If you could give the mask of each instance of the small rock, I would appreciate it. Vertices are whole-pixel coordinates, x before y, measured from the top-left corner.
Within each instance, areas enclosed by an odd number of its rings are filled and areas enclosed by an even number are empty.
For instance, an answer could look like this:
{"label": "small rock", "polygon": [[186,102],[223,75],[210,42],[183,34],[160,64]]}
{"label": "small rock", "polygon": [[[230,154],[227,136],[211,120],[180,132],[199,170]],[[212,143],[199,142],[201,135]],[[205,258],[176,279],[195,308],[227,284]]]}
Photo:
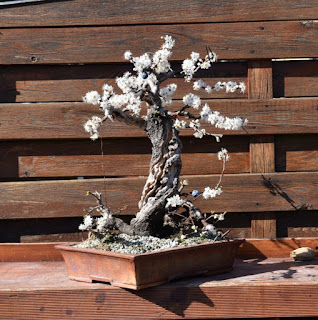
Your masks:
{"label": "small rock", "polygon": [[291,252],[290,255],[296,261],[308,261],[312,260],[315,256],[315,251],[312,249],[308,247],[302,247],[297,249],[296,249]]}

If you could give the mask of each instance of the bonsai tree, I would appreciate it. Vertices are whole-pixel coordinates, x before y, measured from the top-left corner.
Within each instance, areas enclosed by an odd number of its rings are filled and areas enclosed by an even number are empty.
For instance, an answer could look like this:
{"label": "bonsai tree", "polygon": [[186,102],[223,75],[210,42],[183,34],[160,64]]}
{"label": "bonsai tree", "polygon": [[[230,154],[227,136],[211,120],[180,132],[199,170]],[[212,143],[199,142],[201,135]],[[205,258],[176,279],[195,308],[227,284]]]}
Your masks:
{"label": "bonsai tree", "polygon": [[[194,91],[204,90],[209,93],[224,89],[228,92],[233,92],[237,89],[244,93],[245,87],[244,83],[226,82],[219,82],[211,86],[201,80],[194,81],[193,76],[200,69],[209,69],[217,59],[216,55],[208,46],[206,56],[201,59],[199,53],[192,52],[189,58],[185,59],[182,63],[180,72],[172,70],[169,60],[175,41],[170,35],[163,37],[163,45],[154,53],[145,53],[137,58],[128,50],[123,56],[133,64],[133,73],[127,72],[122,76],[116,79],[116,83],[121,92],[115,94],[115,89],[108,84],[104,84],[102,95],[95,91],[88,92],[83,99],[86,103],[98,105],[102,116],[95,116],[86,122],[85,130],[90,133],[92,140],[98,139],[100,126],[108,122],[122,121],[129,125],[138,126],[141,130],[145,130],[152,145],[152,154],[148,177],[141,194],[141,198],[138,205],[139,210],[129,224],[117,216],[103,203],[101,194],[97,191],[93,193],[87,192],[96,198],[98,205],[90,209],[79,228],[104,236],[111,230],[115,229],[127,234],[138,235],[150,235],[162,237],[172,232],[177,233],[181,230],[196,230],[198,226],[203,226],[206,231],[215,234],[215,228],[210,222],[210,217],[221,221],[225,214],[209,215],[201,212],[194,202],[198,197],[209,199],[221,194],[222,190],[220,185],[226,162],[230,159],[226,149],[222,149],[218,154],[219,159],[223,162],[223,168],[219,182],[216,186],[208,186],[203,190],[194,190],[190,193],[183,192],[184,187],[189,182],[180,180],[180,176],[182,165],[181,157],[182,145],[179,135],[180,130],[188,128],[193,129],[195,138],[201,138],[206,135],[214,137],[218,142],[223,135],[210,133],[201,128],[201,123],[206,122],[215,127],[227,130],[239,130],[248,122],[240,117],[231,118],[222,116],[219,112],[212,110],[208,104],[202,102],[199,96],[193,93],[186,94],[183,98],[183,106],[174,111],[172,97],[177,89],[177,84],[164,85],[166,80],[173,77],[177,74],[181,74],[187,82],[192,82]],[[101,215],[95,219],[91,214],[96,210]],[[143,104],[147,110],[146,114],[141,114]]]}

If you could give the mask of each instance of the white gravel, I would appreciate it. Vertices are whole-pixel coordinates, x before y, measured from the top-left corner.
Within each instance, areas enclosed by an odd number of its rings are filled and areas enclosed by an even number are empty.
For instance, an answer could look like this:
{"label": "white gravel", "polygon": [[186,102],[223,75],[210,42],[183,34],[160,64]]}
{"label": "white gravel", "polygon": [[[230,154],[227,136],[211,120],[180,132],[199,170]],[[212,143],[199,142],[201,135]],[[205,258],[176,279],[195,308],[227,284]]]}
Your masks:
{"label": "white gravel", "polygon": [[113,240],[111,242],[103,243],[97,239],[88,239],[79,244],[76,245],[76,247],[81,248],[95,248],[110,251],[122,253],[134,254],[138,254],[162,250],[184,246],[187,246],[201,243],[214,242],[215,238],[215,235],[212,235],[206,232],[192,234],[184,239],[176,238],[171,239],[167,238],[163,239],[151,236],[133,236],[125,234],[118,234],[113,236]]}

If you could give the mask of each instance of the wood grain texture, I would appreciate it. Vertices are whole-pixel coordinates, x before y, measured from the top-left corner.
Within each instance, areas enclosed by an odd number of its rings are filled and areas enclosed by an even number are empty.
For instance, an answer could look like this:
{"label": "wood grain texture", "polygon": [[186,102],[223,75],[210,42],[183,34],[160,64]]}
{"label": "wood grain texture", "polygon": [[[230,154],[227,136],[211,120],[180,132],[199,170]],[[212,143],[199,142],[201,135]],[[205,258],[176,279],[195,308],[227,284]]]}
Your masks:
{"label": "wood grain texture", "polygon": [[23,243],[38,243],[59,242],[78,242],[82,241],[88,237],[88,233],[86,232],[75,232],[71,233],[50,234],[29,235],[25,235],[20,237],[20,242]]}
{"label": "wood grain texture", "polygon": [[292,61],[273,61],[273,72],[274,96],[275,98],[284,97],[302,97],[318,95],[317,90],[315,83],[318,76],[318,61],[316,60],[313,61],[309,60],[299,61],[296,60]]}
{"label": "wood grain texture", "polygon": [[287,97],[305,97],[318,96],[318,88],[317,84],[318,80],[318,73],[316,77],[285,77],[284,82],[284,96]]}
{"label": "wood grain texture", "polygon": [[254,258],[286,257],[290,257],[290,252],[298,248],[303,247],[309,247],[316,251],[317,251],[318,241],[317,237],[307,238],[303,238],[297,237],[295,238],[284,238],[272,240],[258,239],[248,239],[243,245],[239,247],[238,252],[238,256],[245,259]]}
{"label": "wood grain texture", "polygon": [[[307,210],[314,210],[318,208],[317,188],[318,184],[318,173],[286,173],[260,174],[233,174],[225,175],[222,180],[223,192],[220,196],[208,201],[200,198],[195,204],[205,212],[216,211],[239,212],[294,211],[298,209]],[[52,217],[74,217],[83,215],[83,209],[91,206],[96,202],[85,195],[87,191],[104,190],[104,179],[86,179],[84,180],[47,181],[15,182],[1,182],[2,191],[2,199],[0,203],[1,219],[47,218]],[[137,213],[137,205],[146,178],[131,178],[110,178],[105,180],[107,203],[113,212],[126,207],[121,213],[125,215],[131,215]],[[215,186],[219,178],[218,174],[206,176],[182,176],[189,180],[189,187],[184,191],[202,190],[207,186]]]}
{"label": "wood grain texture", "polygon": [[[87,232],[74,232],[72,233],[49,234],[29,235],[25,235],[20,237],[20,242],[23,243],[36,243],[59,242],[78,242],[82,241],[87,238]],[[230,232],[231,238],[250,238],[250,228],[242,228],[239,227],[235,228],[228,228],[225,230]]]}
{"label": "wood grain texture", "polygon": [[318,171],[318,150],[313,150],[315,151],[294,151],[286,152],[286,171]]}
{"label": "wood grain texture", "polygon": [[69,1],[59,1],[57,6],[56,1],[46,1],[38,5],[32,4],[28,5],[4,7],[2,10],[0,27],[49,26],[84,25],[148,24],[190,23],[199,22],[224,22],[270,20],[317,19],[317,6],[315,0],[308,0],[304,3],[296,0],[289,0],[287,5],[281,1],[273,1],[269,3],[266,0],[256,1],[239,0],[234,2],[228,1],[224,1],[216,4],[206,0],[198,2],[194,0],[175,1],[173,2],[165,0],[159,2],[155,1],[149,1],[145,2],[141,0],[134,1],[130,0],[123,0],[115,2],[106,2],[102,0],[81,0]]}
{"label": "wood grain texture", "polygon": [[[82,101],[82,97],[85,96],[86,92],[94,90],[101,92],[102,85],[107,82],[110,85],[116,87],[114,79],[91,79],[87,80],[53,80],[31,81],[18,81],[15,83],[16,89],[16,93],[15,102],[51,102],[58,101],[56,102],[65,101]],[[241,99],[247,97],[247,93],[241,93],[237,91],[233,93],[226,93],[225,90],[216,91],[211,94],[209,94],[202,90],[202,95],[200,92],[200,97],[204,99],[211,98],[217,99],[222,98]],[[182,97],[193,90],[192,85],[194,84],[185,82],[183,78],[168,80],[166,84],[174,83],[178,85],[178,90],[174,96],[175,99],[182,99]],[[219,81],[233,81],[237,83],[246,82],[246,78],[228,77],[230,78],[203,78],[202,80],[212,85],[216,84]],[[10,97],[11,102],[13,97]]]}
{"label": "wood grain texture", "polygon": [[213,276],[208,278],[198,277],[136,292],[113,287],[102,283],[89,284],[68,280],[64,262],[1,263],[1,272],[4,276],[0,290],[0,300],[5,302],[0,305],[0,313],[3,318],[24,319],[57,319],[68,319],[72,317],[79,319],[98,319],[102,317],[108,319],[154,319],[237,318],[315,316],[318,312],[318,306],[312,302],[318,299],[317,266],[317,260],[306,264],[296,264],[289,259],[272,258],[263,261],[247,260],[237,262],[236,267],[231,273]]}
{"label": "wood grain texture", "polygon": [[256,173],[275,172],[275,153],[274,138],[272,135],[266,136],[262,135],[260,136],[252,136],[250,143],[250,157],[251,173]]}
{"label": "wood grain texture", "polygon": [[[249,123],[244,130],[235,131],[228,131],[217,129],[213,129],[209,124],[203,124],[203,128],[211,132],[229,135],[302,133],[318,133],[318,121],[317,114],[318,98],[296,99],[284,99],[254,100],[240,99],[236,100],[220,99],[206,101],[212,109],[220,111],[223,115],[230,116],[240,116],[248,119]],[[51,104],[4,104],[0,105],[0,116],[1,120],[0,131],[0,140],[33,139],[57,139],[88,138],[88,134],[83,130],[83,124],[94,115],[98,115],[98,107],[81,103],[53,103]],[[136,127],[130,126],[116,121],[113,123],[109,123],[102,128],[101,136],[106,138],[131,137],[145,137],[146,135],[143,131]],[[181,132],[181,136],[192,136],[193,130],[186,129]],[[177,101],[172,107],[176,109],[183,104]]]}
{"label": "wood grain texture", "polygon": [[[0,178],[5,179],[17,179],[19,176],[19,169],[18,164],[20,156],[42,156],[47,157],[58,156],[100,156],[101,152],[101,141],[99,140],[94,142],[86,137],[86,139],[66,140],[34,140],[0,141]],[[231,154],[248,154],[249,150],[249,136],[224,136],[220,144],[216,143],[213,139],[197,139],[192,136],[187,137],[183,135],[182,139],[183,147],[183,152],[195,155],[195,153],[211,153],[215,154],[219,151],[221,147],[226,148]],[[118,157],[120,155],[146,155],[151,153],[151,145],[150,141],[147,137],[139,138],[126,138],[103,139],[102,145],[104,155],[109,156],[114,155]],[[229,161],[227,168],[230,169],[232,165],[236,165],[235,161]]]}
{"label": "wood grain texture", "polygon": [[[248,95],[249,99],[271,99],[273,96],[272,64],[273,62],[264,60],[266,61],[250,61],[248,64],[248,79],[249,93]],[[250,144],[250,167],[251,173],[275,172],[275,157],[274,136],[270,135],[267,136],[262,135],[258,136],[252,136]],[[257,238],[276,238],[276,224],[275,213],[257,213],[252,215],[251,226],[251,236]]]}
{"label": "wood grain texture", "polygon": [[276,157],[275,161],[276,163],[276,171],[318,171],[317,161],[318,135],[294,135],[280,135],[276,137],[275,151]]}
{"label": "wood grain texture", "polygon": [[248,95],[249,99],[271,99],[273,96],[272,70],[272,62],[267,60],[263,61],[254,61],[248,61]]}
{"label": "wood grain texture", "polygon": [[[151,155],[128,155],[125,154],[121,155],[69,156],[55,156],[19,157],[19,177],[48,177],[103,176],[147,176],[149,171],[149,166]],[[221,161],[217,161],[217,153],[182,153],[182,173],[188,175],[194,175],[198,173],[205,174],[219,173],[223,170]],[[249,157],[248,153],[229,153],[231,161],[227,163],[226,169],[226,173],[245,173],[249,172]]]}
{"label": "wood grain texture", "polygon": [[0,64],[48,64],[124,62],[123,53],[129,49],[135,55],[139,55],[162,45],[161,36],[168,33],[176,39],[176,46],[171,60],[184,60],[194,48],[203,55],[207,44],[218,54],[219,59],[270,59],[274,57],[284,58],[315,57],[318,49],[317,38],[317,21],[304,22],[300,21],[281,21],[279,22],[265,22],[196,24],[160,25],[121,26],[73,28],[41,28],[19,29],[0,29],[1,34],[0,41]]}
{"label": "wood grain texture", "polygon": [[[246,239],[243,245],[240,246],[237,253],[237,257],[244,259],[281,257],[286,258],[290,256],[290,252],[301,247],[309,247],[316,251],[317,251],[318,241],[318,237],[305,238],[301,238],[283,238],[270,240],[264,239]],[[55,245],[66,243],[66,241],[50,241],[52,242],[34,243],[4,243],[0,244],[0,262],[17,262],[40,261],[57,261],[62,260],[62,256],[59,251],[55,249]],[[25,236],[26,241],[31,240],[31,236]],[[33,239],[39,239],[40,236],[34,236]],[[87,235],[84,231],[81,235]],[[43,235],[43,238],[47,235]]]}
{"label": "wood grain texture", "polygon": [[[0,102],[31,102],[74,101],[81,101],[83,96],[90,90],[96,90],[100,91],[104,82],[113,83],[115,78],[122,75],[127,71],[132,72],[132,64],[128,63],[120,64],[65,65],[38,65],[0,66],[0,77],[1,81],[0,94]],[[210,70],[200,70],[195,76],[201,79],[205,79],[207,83],[213,84],[219,81],[226,81],[231,80],[239,82],[242,81],[246,82],[247,70],[246,62],[216,62]],[[226,94],[224,90],[216,91],[209,95],[202,90],[199,94],[205,98],[243,98],[247,96],[247,93],[243,94],[238,92]],[[192,83],[186,83],[179,74],[176,78],[167,81],[175,82],[179,86],[174,98],[182,98],[184,94],[192,90]],[[180,70],[180,63],[172,63],[173,70]]]}
{"label": "wood grain texture", "polygon": [[0,261],[12,261],[10,262],[19,261],[56,261],[63,260],[60,253],[54,248],[55,242],[49,243],[33,243],[20,245],[15,243],[7,244],[0,244]]}

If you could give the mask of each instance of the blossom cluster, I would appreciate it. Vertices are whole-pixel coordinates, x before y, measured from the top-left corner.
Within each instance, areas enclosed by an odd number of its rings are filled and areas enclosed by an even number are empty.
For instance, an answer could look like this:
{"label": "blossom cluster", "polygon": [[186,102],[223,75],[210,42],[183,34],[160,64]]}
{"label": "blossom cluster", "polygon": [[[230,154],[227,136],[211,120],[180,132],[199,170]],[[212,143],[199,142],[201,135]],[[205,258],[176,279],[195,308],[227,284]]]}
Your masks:
{"label": "blossom cluster", "polygon": [[185,80],[188,82],[192,80],[194,74],[200,69],[208,69],[212,66],[210,65],[217,60],[217,56],[213,51],[209,51],[205,58],[203,59],[200,58],[200,54],[196,52],[192,52],[190,56],[190,59],[185,59],[182,64],[182,72],[184,75]]}
{"label": "blossom cluster", "polygon": [[181,206],[184,202],[184,200],[180,198],[180,195],[178,194],[175,195],[167,199],[167,203],[166,205],[167,209],[169,207],[176,207]]}
{"label": "blossom cluster", "polygon": [[96,140],[99,136],[99,134],[98,130],[102,122],[102,120],[100,117],[94,116],[89,120],[85,123],[84,128],[86,132],[90,133],[91,137],[92,140]]}
{"label": "blossom cluster", "polygon": [[229,161],[230,155],[229,157],[227,149],[223,148],[220,149],[222,150],[218,152],[218,159],[221,160],[225,161]]}
{"label": "blossom cluster", "polygon": [[232,81],[224,82],[218,81],[212,88],[211,86],[206,84],[203,80],[199,79],[199,80],[193,82],[193,90],[199,90],[202,88],[209,93],[213,92],[212,91],[212,90],[219,91],[223,89],[225,89],[227,94],[229,92],[233,93],[237,90],[240,89],[240,93],[244,93],[246,89],[245,83],[241,82],[238,85],[237,83]]}
{"label": "blossom cluster", "polygon": [[141,73],[145,70],[149,69],[153,70],[156,74],[167,73],[171,68],[170,64],[168,60],[171,55],[171,51],[175,43],[171,36],[167,35],[164,38],[163,36],[164,42],[160,49],[152,55],[149,53],[145,53],[138,57],[134,57],[130,51],[125,51],[124,58],[131,61],[134,65],[134,69],[137,73]]}
{"label": "blossom cluster", "polygon": [[233,118],[221,116],[219,112],[217,111],[212,111],[208,105],[209,104],[205,104],[202,108],[202,110],[200,114],[202,120],[209,123],[217,128],[228,130],[238,130],[240,129],[248,123],[247,119],[243,119],[239,117],[235,117]]}
{"label": "blossom cluster", "polygon": [[217,187],[213,189],[209,188],[211,187],[206,187],[202,195],[204,199],[207,199],[216,197],[216,196],[221,194],[222,192],[222,191],[221,187]]}
{"label": "blossom cluster", "polygon": [[172,95],[176,92],[177,88],[177,85],[174,83],[173,83],[161,89],[160,90],[159,92],[163,108],[164,107],[172,104]]}
{"label": "blossom cluster", "polygon": [[83,231],[91,229],[93,226],[94,221],[92,217],[90,215],[86,215],[84,218],[83,223],[79,225],[79,230]]}

